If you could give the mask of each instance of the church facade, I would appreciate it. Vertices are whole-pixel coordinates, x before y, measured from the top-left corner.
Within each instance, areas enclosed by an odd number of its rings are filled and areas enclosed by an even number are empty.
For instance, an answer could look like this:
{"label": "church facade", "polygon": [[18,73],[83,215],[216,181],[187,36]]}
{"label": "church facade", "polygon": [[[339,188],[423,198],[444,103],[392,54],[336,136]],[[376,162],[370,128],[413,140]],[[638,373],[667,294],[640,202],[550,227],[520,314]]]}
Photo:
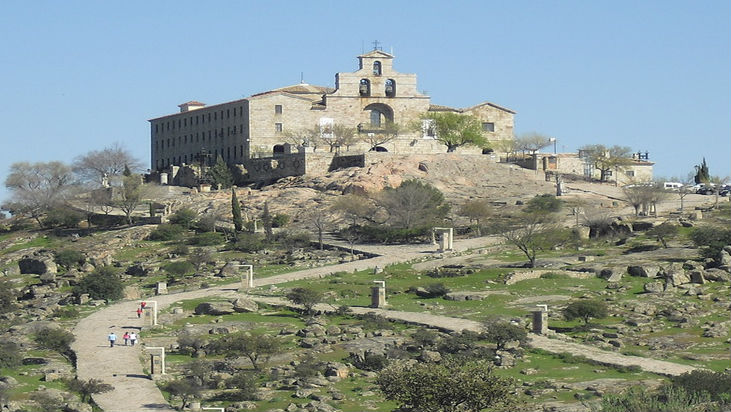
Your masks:
{"label": "church facade", "polygon": [[[210,106],[194,101],[181,104],[179,112],[149,120],[151,129],[151,170],[160,171],[169,167],[196,163],[207,157],[215,159],[219,155],[229,164],[247,164],[250,159],[274,156],[292,148],[285,146],[289,142],[299,151],[328,150],[328,146],[309,144],[307,139],[297,138],[308,130],[320,130],[320,140],[325,142],[335,126],[342,126],[354,130],[353,143],[340,150],[355,154],[371,150],[399,153],[435,153],[446,152],[446,147],[437,140],[428,122],[421,119],[426,113],[438,111],[450,111],[472,115],[480,119],[488,141],[494,142],[513,138],[514,111],[488,102],[462,109],[433,105],[430,97],[417,91],[417,75],[396,72],[393,67],[394,56],[377,49],[358,56],[358,71],[336,73],[335,89],[302,83],[253,95],[247,98]],[[377,147],[373,146],[373,137],[394,124],[398,126],[398,133]],[[464,148],[468,151],[481,152],[480,148]]]}

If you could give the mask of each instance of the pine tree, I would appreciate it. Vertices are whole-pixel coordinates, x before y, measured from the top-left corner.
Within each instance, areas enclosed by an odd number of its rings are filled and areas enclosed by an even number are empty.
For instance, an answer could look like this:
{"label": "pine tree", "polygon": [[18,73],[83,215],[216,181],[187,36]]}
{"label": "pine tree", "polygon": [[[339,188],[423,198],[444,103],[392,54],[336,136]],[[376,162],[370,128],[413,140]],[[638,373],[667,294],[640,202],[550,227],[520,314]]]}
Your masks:
{"label": "pine tree", "polygon": [[704,183],[708,183],[710,180],[710,175],[708,167],[705,158],[703,158],[702,163],[695,166],[696,174],[694,179],[696,184]]}
{"label": "pine tree", "polygon": [[230,170],[228,166],[220,155],[218,155],[215,165],[208,170],[208,177],[213,186],[216,187],[220,186],[221,189],[226,189],[231,187],[233,183],[233,177]]}
{"label": "pine tree", "polygon": [[235,227],[235,231],[239,232],[243,230],[243,222],[240,203],[238,202],[236,191],[232,188],[232,208],[233,222]]}

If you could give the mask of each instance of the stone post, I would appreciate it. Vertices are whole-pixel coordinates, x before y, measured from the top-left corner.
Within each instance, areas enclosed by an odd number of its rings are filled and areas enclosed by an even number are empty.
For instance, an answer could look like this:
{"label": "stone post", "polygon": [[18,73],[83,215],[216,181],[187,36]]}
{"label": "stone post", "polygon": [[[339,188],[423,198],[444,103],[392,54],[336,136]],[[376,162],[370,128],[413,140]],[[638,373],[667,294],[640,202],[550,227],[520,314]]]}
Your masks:
{"label": "stone post", "polygon": [[547,305],[536,305],[543,308],[541,310],[533,311],[532,313],[533,317],[532,326],[532,332],[536,334],[543,335],[548,333]]}
{"label": "stone post", "polygon": [[147,347],[146,349],[150,355],[150,374],[154,377],[165,374],[165,347]]}
{"label": "stone post", "polygon": [[434,233],[436,233],[438,237],[438,250],[440,253],[446,251],[453,251],[453,228],[434,228]]}
{"label": "stone post", "polygon": [[156,288],[156,295],[164,295],[168,294],[167,283],[165,282],[158,282]]}
{"label": "stone post", "polygon": [[386,298],[385,281],[373,281],[376,285],[371,288],[371,308],[381,308],[387,305]]}
{"label": "stone post", "polygon": [[157,301],[145,301],[147,305],[143,308],[143,312],[142,316],[146,325],[153,326],[157,325]]}
{"label": "stone post", "polygon": [[246,272],[242,275],[241,280],[241,285],[240,290],[247,290],[254,287],[253,282],[253,265],[243,264],[245,265],[238,265],[238,267],[246,269]]}

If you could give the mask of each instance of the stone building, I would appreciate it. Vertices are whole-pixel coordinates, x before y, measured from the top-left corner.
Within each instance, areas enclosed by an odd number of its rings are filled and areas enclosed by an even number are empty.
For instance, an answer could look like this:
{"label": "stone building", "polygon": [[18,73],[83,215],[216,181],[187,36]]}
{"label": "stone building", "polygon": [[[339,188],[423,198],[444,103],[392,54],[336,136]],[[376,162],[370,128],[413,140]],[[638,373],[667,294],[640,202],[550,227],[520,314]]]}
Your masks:
{"label": "stone building", "polygon": [[[540,153],[517,162],[521,166],[535,170],[541,170],[549,174],[562,174],[596,180],[600,179],[601,172],[580,152],[574,153],[544,154]],[[614,182],[620,185],[649,182],[653,180],[653,171],[654,163],[649,160],[648,153],[635,153],[627,164],[608,172],[607,181]]]}
{"label": "stone building", "polygon": [[[451,111],[473,115],[480,119],[489,141],[513,139],[514,112],[489,102],[462,109],[432,105],[430,97],[418,91],[416,74],[406,74],[395,71],[393,65],[394,56],[378,49],[358,56],[358,71],[336,73],[334,89],[304,83],[255,94],[247,98],[210,106],[194,101],[181,104],[179,113],[151,119],[151,170],[158,171],[207,159],[212,162],[219,155],[229,164],[242,164],[246,168],[253,159],[272,157],[292,150],[306,153],[315,150],[328,151],[328,147],[307,147],[307,141],[293,142],[292,138],[307,129],[312,130],[318,128],[325,141],[334,126],[340,125],[357,130],[356,137],[357,143],[338,149],[354,154],[374,150],[401,153],[438,153],[446,151],[446,147],[437,141],[428,122],[421,119],[422,115],[435,111]],[[396,138],[377,147],[371,147],[367,137],[383,132],[390,123],[398,124],[401,128]],[[480,148],[466,148],[463,150],[479,153]],[[285,143],[295,143],[295,149],[286,147]]]}

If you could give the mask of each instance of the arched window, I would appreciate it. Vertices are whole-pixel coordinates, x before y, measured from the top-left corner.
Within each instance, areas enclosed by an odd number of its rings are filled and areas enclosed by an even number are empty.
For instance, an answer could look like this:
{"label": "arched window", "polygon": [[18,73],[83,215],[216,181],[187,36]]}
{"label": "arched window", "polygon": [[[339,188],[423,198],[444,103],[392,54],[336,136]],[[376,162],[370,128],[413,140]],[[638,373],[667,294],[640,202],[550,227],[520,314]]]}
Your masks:
{"label": "arched window", "polygon": [[361,97],[366,97],[370,96],[370,81],[367,79],[362,79],[360,80],[359,89],[359,93]]}
{"label": "arched window", "polygon": [[394,97],[396,93],[396,84],[395,80],[391,79],[388,79],[385,83],[385,95],[388,97]]}
{"label": "arched window", "polygon": [[383,113],[377,109],[373,109],[370,113],[370,125],[373,127],[380,127],[383,115]]}
{"label": "arched window", "polygon": [[373,64],[373,74],[376,75],[380,76],[382,73],[381,61],[375,61]]}
{"label": "arched window", "polygon": [[284,145],[280,144],[277,144],[273,146],[273,154],[282,154],[285,152],[285,148]]}

